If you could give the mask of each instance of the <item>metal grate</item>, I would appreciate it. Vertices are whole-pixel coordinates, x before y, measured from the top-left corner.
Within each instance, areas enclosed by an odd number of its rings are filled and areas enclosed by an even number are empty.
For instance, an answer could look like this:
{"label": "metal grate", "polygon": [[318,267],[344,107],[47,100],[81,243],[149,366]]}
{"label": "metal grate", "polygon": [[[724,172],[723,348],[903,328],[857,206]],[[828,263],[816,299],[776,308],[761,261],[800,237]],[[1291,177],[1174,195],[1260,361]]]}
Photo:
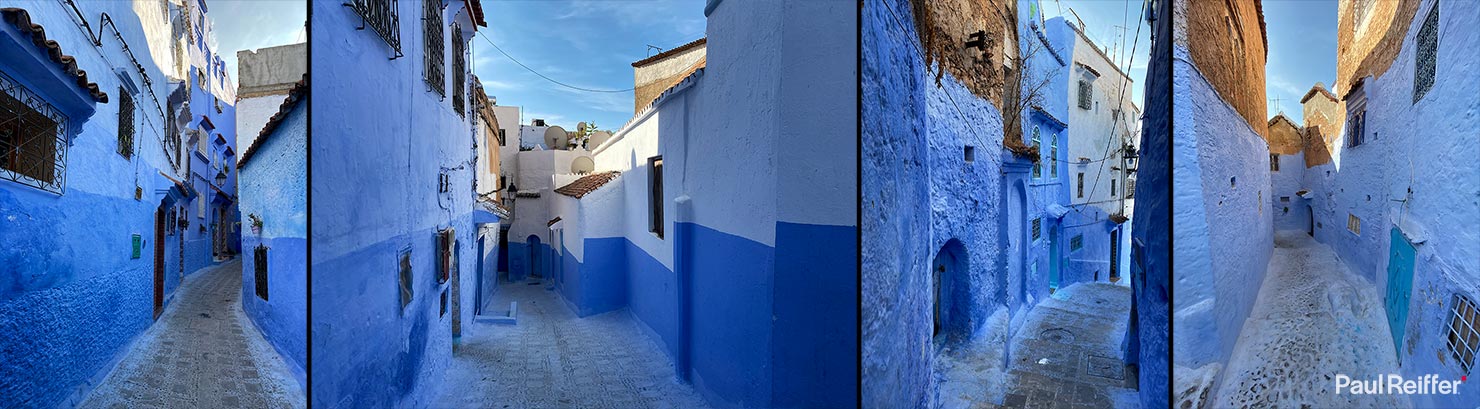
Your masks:
{"label": "metal grate", "polygon": [[1078,84],[1079,91],[1078,96],[1078,107],[1087,110],[1091,108],[1092,88],[1089,81],[1081,79]]}
{"label": "metal grate", "polygon": [[61,195],[65,187],[65,171],[67,146],[67,117],[39,96],[7,76],[0,74],[0,178]]}
{"label": "metal grate", "polygon": [[1082,245],[1083,235],[1077,235],[1072,237],[1070,241],[1070,250],[1072,251],[1081,249]]}
{"label": "metal grate", "polygon": [[1361,220],[1357,217],[1349,213],[1348,226],[1348,230],[1354,234],[1360,235],[1361,231]]}
{"label": "metal grate", "polygon": [[[395,52],[395,57],[401,57],[401,43],[399,31],[398,0],[353,0],[345,5],[353,10],[362,18],[363,24],[359,29],[369,28],[380,36]],[[429,2],[441,2],[439,0]]]}
{"label": "metal grate", "polygon": [[120,101],[118,115],[118,142],[117,147],[118,153],[126,158],[131,158],[133,150],[134,132],[134,116],[135,106],[132,95],[126,92],[125,88],[119,87]]}
{"label": "metal grate", "polygon": [[465,45],[461,30],[458,24],[452,24],[453,74],[453,107],[460,116],[465,116],[465,104],[464,106],[466,74]]}
{"label": "metal grate", "polygon": [[1277,154],[1271,153],[1269,157],[1270,157],[1270,168],[1272,172],[1279,172],[1279,155]]}
{"label": "metal grate", "polygon": [[1417,102],[1434,86],[1436,67],[1438,34],[1437,30],[1439,9],[1438,4],[1434,4],[1427,15],[1417,37],[1418,48],[1416,59],[1413,102]]}
{"label": "metal grate", "polygon": [[1471,370],[1476,352],[1480,347],[1480,334],[1476,331],[1477,322],[1480,318],[1480,312],[1476,312],[1476,306],[1469,298],[1459,294],[1455,294],[1451,309],[1451,321],[1448,333],[1447,344],[1452,354],[1461,365],[1466,375]]}
{"label": "metal grate", "polygon": [[1041,237],[1041,218],[1034,218],[1031,222],[1031,227],[1032,239],[1036,240]]}
{"label": "metal grate", "polygon": [[424,1],[423,31],[424,35],[424,79],[434,92],[445,96],[444,71],[444,46],[443,21],[440,0]]}
{"label": "metal grate", "polygon": [[259,244],[254,250],[254,266],[255,292],[258,297],[265,301],[269,299],[268,296],[268,247]]}

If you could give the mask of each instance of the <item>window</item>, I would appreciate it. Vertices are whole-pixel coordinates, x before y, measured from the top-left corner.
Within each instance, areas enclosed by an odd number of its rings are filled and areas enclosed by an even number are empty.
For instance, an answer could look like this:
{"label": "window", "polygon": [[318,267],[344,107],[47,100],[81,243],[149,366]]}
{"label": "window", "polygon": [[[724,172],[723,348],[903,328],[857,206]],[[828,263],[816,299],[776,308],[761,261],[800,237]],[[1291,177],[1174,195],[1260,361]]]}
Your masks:
{"label": "window", "polygon": [[1347,130],[1347,147],[1355,147],[1364,143],[1365,137],[1365,100],[1361,100],[1360,103],[1352,104],[1356,106],[1351,108],[1351,113],[1348,118]]}
{"label": "window", "polygon": [[[1031,143],[1035,151],[1039,151],[1040,147],[1040,131],[1038,127],[1034,126],[1031,136]],[[1032,178],[1040,178],[1042,174],[1042,159],[1034,162],[1032,170]]]}
{"label": "window", "polygon": [[131,158],[133,150],[134,130],[134,104],[133,97],[124,88],[120,87],[119,92],[120,98],[118,116],[118,129],[117,152],[126,158]]}
{"label": "window", "polygon": [[1116,182],[1118,182],[1114,179],[1110,179],[1109,192],[1111,197],[1117,196],[1116,195]]}
{"label": "window", "polygon": [[1451,316],[1447,339],[1447,344],[1453,357],[1460,363],[1465,374],[1470,373],[1477,349],[1480,349],[1480,334],[1476,334],[1477,320],[1480,320],[1480,312],[1469,298],[1459,294],[1455,294],[1451,309]]}
{"label": "window", "polygon": [[498,140],[501,146],[502,145],[506,144],[506,133],[504,129],[499,129],[498,131],[497,129]]}
{"label": "window", "polygon": [[406,247],[400,251],[398,259],[399,282],[401,307],[404,313],[405,307],[411,302],[413,295],[412,288],[411,247]]}
{"label": "window", "polygon": [[1360,235],[1361,225],[1361,220],[1355,216],[1349,213],[1348,226],[1349,231],[1355,234]]}
{"label": "window", "polygon": [[649,171],[649,223],[650,231],[661,239],[664,231],[663,212],[664,199],[662,182],[663,178],[662,171],[663,162],[661,156],[656,156],[648,159]]}
{"label": "window", "polygon": [[269,300],[268,293],[268,247],[260,245],[254,249],[254,262],[255,292],[258,297],[265,301]]}
{"label": "window", "polygon": [[453,228],[449,228],[439,231],[437,236],[438,260],[438,284],[445,283],[450,279],[450,274],[456,265],[456,239]]}
{"label": "window", "polygon": [[1050,177],[1055,179],[1057,178],[1057,174],[1058,140],[1057,134],[1051,135],[1050,152],[1049,164],[1050,168]]}
{"label": "window", "polygon": [[1092,106],[1091,102],[1092,92],[1092,88],[1090,82],[1084,78],[1079,80],[1078,104],[1079,108],[1089,110]]}
{"label": "window", "polygon": [[[401,43],[399,32],[398,0],[351,0],[348,5],[362,18],[363,22],[361,28],[370,28],[377,34],[400,56]],[[427,3],[440,3],[440,1],[428,1]]]}
{"label": "window", "polygon": [[439,318],[444,317],[447,311],[448,301],[448,291],[444,290],[440,296],[440,303]]}
{"label": "window", "polygon": [[424,37],[424,80],[437,94],[445,96],[444,71],[444,39],[441,0],[424,1],[423,31]]}
{"label": "window", "polygon": [[964,147],[964,159],[966,163],[974,163],[974,146],[968,145]]}
{"label": "window", "polygon": [[57,194],[62,194],[65,186],[65,173],[67,141],[66,137],[67,119],[61,112],[25,87],[0,73],[0,178]]}
{"label": "window", "polygon": [[1281,202],[1286,203],[1290,202],[1290,197],[1288,196],[1282,196],[1280,199]]}
{"label": "window", "polygon": [[452,24],[453,73],[453,106],[460,116],[465,116],[464,95],[466,68],[465,55],[463,35],[459,24]]}
{"label": "window", "polygon": [[1082,248],[1082,244],[1083,236],[1081,233],[1080,235],[1076,235],[1071,238],[1070,243],[1070,250],[1074,251],[1078,250]]}
{"label": "window", "polygon": [[1271,153],[1270,156],[1270,168],[1272,172],[1279,172],[1279,155]]}
{"label": "window", "polygon": [[1084,172],[1079,172],[1077,176],[1077,198],[1084,198]]}
{"label": "window", "polygon": [[1435,4],[1430,10],[1426,17],[1417,37],[1418,48],[1415,60],[1415,69],[1413,103],[1417,102],[1431,89],[1434,84],[1436,69],[1437,48],[1438,34],[1437,30],[1438,22],[1438,4]]}
{"label": "window", "polygon": [[1032,239],[1035,240],[1039,239],[1041,236],[1041,218],[1034,218],[1031,222],[1031,227]]}

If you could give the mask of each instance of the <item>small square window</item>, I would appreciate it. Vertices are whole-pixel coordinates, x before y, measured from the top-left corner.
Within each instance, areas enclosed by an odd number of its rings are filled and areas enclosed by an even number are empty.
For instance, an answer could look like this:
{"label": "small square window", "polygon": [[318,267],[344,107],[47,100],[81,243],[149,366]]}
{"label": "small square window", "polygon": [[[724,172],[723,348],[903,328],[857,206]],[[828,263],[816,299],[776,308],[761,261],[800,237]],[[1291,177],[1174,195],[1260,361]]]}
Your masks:
{"label": "small square window", "polygon": [[1279,163],[1279,154],[1270,153],[1270,168],[1272,172],[1278,172],[1280,164]]}
{"label": "small square window", "polygon": [[1480,316],[1474,303],[1468,297],[1455,293],[1451,309],[1451,316],[1448,330],[1447,345],[1452,355],[1460,364],[1465,374],[1470,373],[1477,349],[1480,349],[1480,342],[1476,342],[1480,337],[1476,329]]}
{"label": "small square window", "polygon": [[975,150],[974,146],[968,145],[964,147],[964,159],[966,163],[974,163]]}
{"label": "small square window", "polygon": [[1282,196],[1280,200],[1282,202],[1286,203],[1290,202],[1290,197],[1288,196]]}
{"label": "small square window", "polygon": [[1078,107],[1087,110],[1092,108],[1091,100],[1092,96],[1092,88],[1090,83],[1088,80],[1080,79],[1078,85]]}
{"label": "small square window", "polygon": [[1074,251],[1078,250],[1082,248],[1082,244],[1083,236],[1082,234],[1073,236],[1070,240],[1070,250]]}
{"label": "small square window", "polygon": [[1041,218],[1034,218],[1031,222],[1031,227],[1032,239],[1035,240],[1039,239],[1041,236]]}
{"label": "small square window", "polygon": [[1349,231],[1355,234],[1360,235],[1361,229],[1361,220],[1357,217],[1349,213],[1348,226]]}

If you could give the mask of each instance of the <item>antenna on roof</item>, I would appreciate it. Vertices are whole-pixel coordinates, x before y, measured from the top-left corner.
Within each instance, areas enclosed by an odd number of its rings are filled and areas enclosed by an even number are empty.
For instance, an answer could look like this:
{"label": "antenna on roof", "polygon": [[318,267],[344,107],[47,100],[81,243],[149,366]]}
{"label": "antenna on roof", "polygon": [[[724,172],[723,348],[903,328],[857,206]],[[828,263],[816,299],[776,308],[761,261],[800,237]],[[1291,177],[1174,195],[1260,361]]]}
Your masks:
{"label": "antenna on roof", "polygon": [[651,57],[653,54],[650,53],[651,51],[656,50],[661,53],[663,50],[663,48],[655,46],[649,44],[646,51],[649,52],[648,57]]}
{"label": "antenna on roof", "polygon": [[1277,109],[1278,109],[1278,113],[1283,114],[1283,110],[1281,104],[1280,106],[1280,102],[1282,99],[1277,96],[1277,97],[1271,99],[1274,103],[1275,104]]}

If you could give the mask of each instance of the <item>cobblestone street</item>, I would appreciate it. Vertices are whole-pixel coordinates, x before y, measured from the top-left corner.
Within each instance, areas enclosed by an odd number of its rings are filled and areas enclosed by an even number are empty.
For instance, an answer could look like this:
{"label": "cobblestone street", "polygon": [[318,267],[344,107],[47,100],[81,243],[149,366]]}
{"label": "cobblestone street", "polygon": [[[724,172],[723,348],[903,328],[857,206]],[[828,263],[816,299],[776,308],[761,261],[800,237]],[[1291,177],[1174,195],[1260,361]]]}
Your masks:
{"label": "cobblestone street", "polygon": [[1368,407],[1401,408],[1411,405],[1403,395],[1371,394],[1367,395],[1335,394],[1335,375],[1342,374],[1359,379],[1399,371],[1379,291],[1364,279],[1353,275],[1330,248],[1300,231],[1278,231],[1268,271],[1253,310],[1242,330],[1213,405],[1217,407]]}
{"label": "cobblestone street", "polygon": [[465,335],[456,351],[443,388],[441,402],[463,408],[579,407],[586,408],[705,408],[709,407],[693,389],[677,381],[671,361],[625,309],[579,319],[554,293],[535,281],[502,284],[489,304],[494,312],[505,310],[511,301],[518,301],[518,325],[471,324],[474,336]]}
{"label": "cobblestone street", "polygon": [[136,341],[123,359],[80,406],[85,408],[228,407],[280,408],[301,408],[306,406],[304,394],[286,365],[241,310],[241,261],[237,259],[199,271],[188,278],[159,319]]}

